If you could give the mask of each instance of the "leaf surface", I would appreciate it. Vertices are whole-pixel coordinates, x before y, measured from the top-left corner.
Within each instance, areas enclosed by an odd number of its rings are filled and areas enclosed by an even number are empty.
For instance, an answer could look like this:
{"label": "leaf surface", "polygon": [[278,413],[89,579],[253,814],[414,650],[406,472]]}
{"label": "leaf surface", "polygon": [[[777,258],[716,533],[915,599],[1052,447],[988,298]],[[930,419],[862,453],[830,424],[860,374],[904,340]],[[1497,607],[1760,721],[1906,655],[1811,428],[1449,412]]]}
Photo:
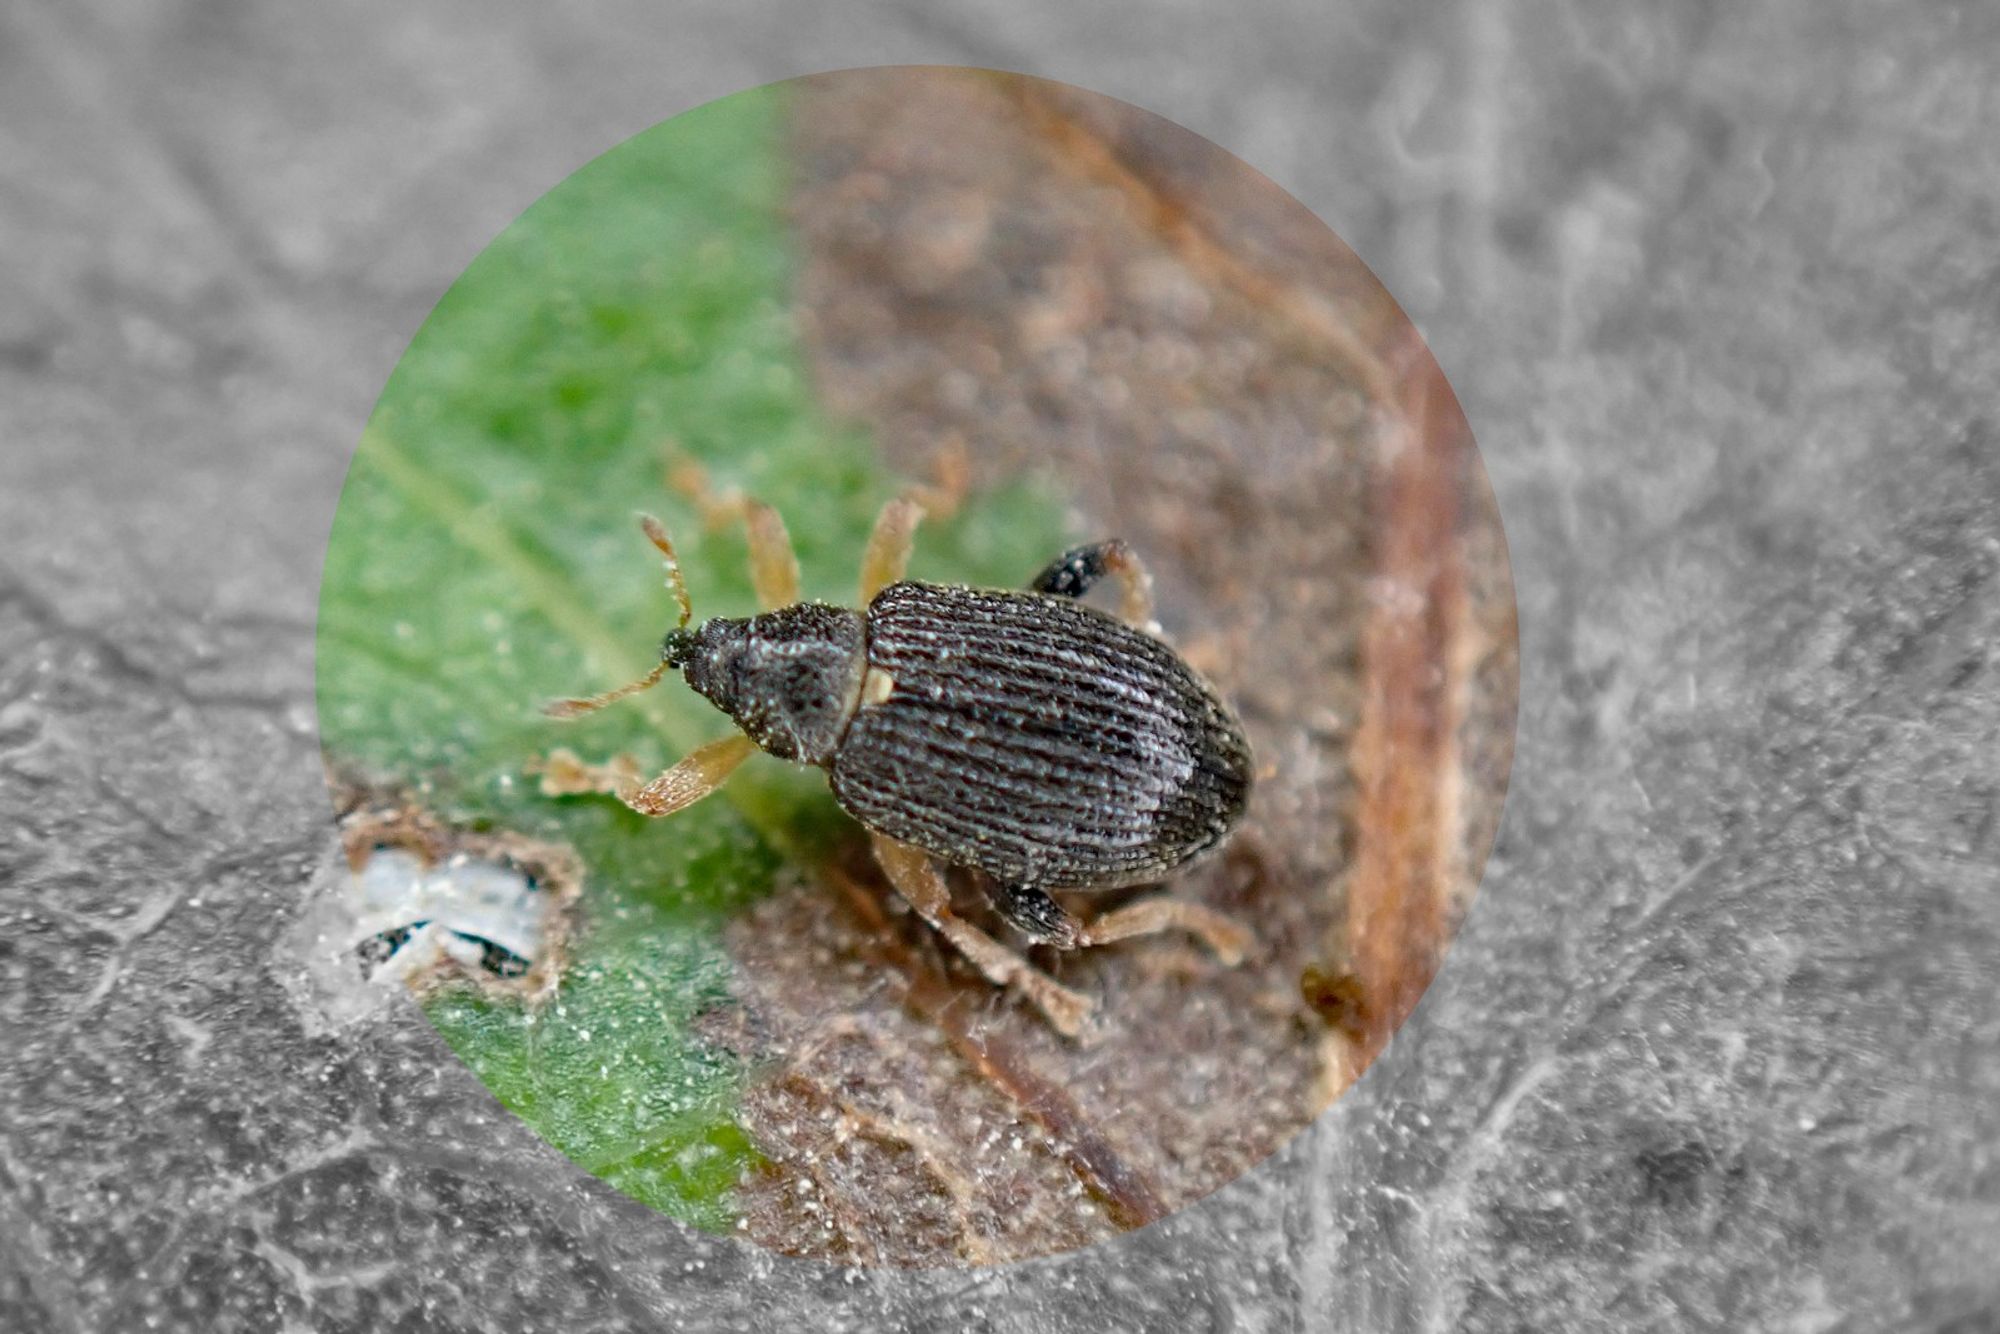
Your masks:
{"label": "leaf surface", "polygon": [[[733,965],[723,945],[724,924],[850,831],[816,773],[756,759],[716,798],[653,822],[602,798],[547,799],[526,769],[556,745],[598,759],[629,752],[653,772],[730,724],[676,681],[571,725],[541,717],[542,701],[616,685],[646,670],[675,612],[634,511],[657,511],[672,529],[698,617],[753,611],[744,537],[734,527],[709,532],[668,482],[670,450],[779,507],[799,553],[806,596],[851,604],[859,556],[877,508],[901,486],[860,433],[832,424],[815,402],[793,329],[782,92],[766,88],[716,102],[638,135],[584,167],[535,204],[471,264],[424,324],[388,382],[352,464],[332,533],[320,607],[317,686],[323,742],[332,768],[399,784],[447,821],[570,843],[586,867],[581,922],[559,995],[539,1011],[454,990],[426,1005],[441,1034],[506,1104],[578,1163],[646,1203],[711,1230],[733,1226],[732,1188],[757,1157],[736,1116],[747,1073],[738,1054],[701,1034],[702,1015],[730,1003]],[[985,496],[958,520],[922,531],[913,575],[1015,585],[1061,544],[1059,512],[1025,485]]]}

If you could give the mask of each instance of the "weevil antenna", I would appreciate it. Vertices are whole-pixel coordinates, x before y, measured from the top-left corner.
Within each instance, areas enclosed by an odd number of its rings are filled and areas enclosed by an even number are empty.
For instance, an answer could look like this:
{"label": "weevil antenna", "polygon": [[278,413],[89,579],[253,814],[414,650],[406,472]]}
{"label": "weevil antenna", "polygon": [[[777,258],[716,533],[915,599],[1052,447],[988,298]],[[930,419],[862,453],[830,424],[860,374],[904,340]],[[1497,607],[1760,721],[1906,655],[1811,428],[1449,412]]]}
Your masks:
{"label": "weevil antenna", "polygon": [[652,687],[670,670],[673,665],[664,660],[645,675],[618,688],[589,697],[556,700],[544,706],[543,711],[547,717],[566,720],[591,712]]}
{"label": "weevil antenna", "polygon": [[599,709],[656,685],[668,671],[682,664],[690,637],[686,628],[692,617],[691,603],[672,543],[663,525],[653,515],[642,513],[638,516],[645,535],[663,555],[669,586],[679,610],[678,624],[667,636],[662,649],[662,660],[642,677],[615,689],[588,697],[560,699],[543,707],[545,715],[557,719],[570,719]]}
{"label": "weevil antenna", "polygon": [[641,513],[639,519],[646,536],[663,555],[670,588],[678,606],[680,615],[677,626],[684,629],[692,618],[691,603],[680,568],[678,558],[663,526],[653,515]]}

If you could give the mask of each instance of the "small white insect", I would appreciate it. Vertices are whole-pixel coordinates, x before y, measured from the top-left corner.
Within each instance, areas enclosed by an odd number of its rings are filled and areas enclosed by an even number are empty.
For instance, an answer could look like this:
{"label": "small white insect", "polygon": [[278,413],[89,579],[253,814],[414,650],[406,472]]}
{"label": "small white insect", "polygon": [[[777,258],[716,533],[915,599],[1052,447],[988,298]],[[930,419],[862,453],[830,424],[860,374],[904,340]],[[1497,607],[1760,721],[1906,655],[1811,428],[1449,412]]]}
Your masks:
{"label": "small white insect", "polygon": [[553,993],[563,958],[570,906],[580,885],[575,860],[568,850],[510,836],[454,835],[420,812],[407,810],[363,815],[346,827],[352,924],[346,947],[370,983],[426,989],[449,979],[467,979],[486,991],[540,1000]]}
{"label": "small white insect", "polygon": [[378,848],[353,880],[359,897],[355,948],[371,982],[407,981],[417,973],[440,966],[448,958],[467,970],[481,969],[503,979],[525,976],[540,950],[546,898],[518,868],[459,856],[440,866],[426,868],[418,855],[401,848]]}

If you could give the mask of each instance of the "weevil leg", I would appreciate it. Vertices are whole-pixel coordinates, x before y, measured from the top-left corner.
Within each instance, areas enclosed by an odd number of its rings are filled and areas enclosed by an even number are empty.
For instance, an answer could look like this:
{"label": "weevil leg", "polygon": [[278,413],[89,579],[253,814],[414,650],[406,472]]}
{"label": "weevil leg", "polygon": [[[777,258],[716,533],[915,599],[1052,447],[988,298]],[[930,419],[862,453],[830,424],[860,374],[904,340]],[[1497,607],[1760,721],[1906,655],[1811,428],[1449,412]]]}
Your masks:
{"label": "weevil leg", "polygon": [[753,584],[761,611],[769,611],[790,606],[800,601],[800,567],[783,520],[776,509],[760,501],[746,497],[742,502],[742,513],[748,533]]}
{"label": "weevil leg", "polygon": [[737,488],[719,489],[714,486],[701,463],[675,445],[666,450],[667,480],[670,486],[696,505],[704,531],[714,532],[733,522],[741,515],[744,496]]}
{"label": "weevil leg", "polygon": [[958,510],[970,488],[971,472],[970,454],[964,436],[954,433],[945,439],[933,456],[933,482],[907,485],[901,494],[921,505],[926,517],[941,521],[948,519]]}
{"label": "weevil leg", "polygon": [[927,852],[876,833],[873,840],[876,857],[898,892],[914,907],[923,918],[996,985],[1015,987],[1035,1003],[1053,1027],[1065,1036],[1076,1037],[1095,1005],[1089,998],[1060,985],[981,930],[952,913],[945,879]]}
{"label": "weevil leg", "polygon": [[1036,940],[1063,949],[1087,947],[1176,928],[1197,936],[1228,966],[1241,962],[1253,939],[1249,932],[1231,919],[1200,905],[1164,896],[1142,900],[1103,915],[1087,924],[1066,910],[1044,890],[1031,886],[993,882],[992,896],[996,909],[1010,922]]}
{"label": "weevil leg", "polygon": [[1034,591],[1079,599],[1108,573],[1116,576],[1121,582],[1121,615],[1126,621],[1149,632],[1158,630],[1153,618],[1152,580],[1139,558],[1122,539],[1111,539],[1066,551],[1038,575],[1028,587]]}
{"label": "weevil leg", "polygon": [[865,608],[882,589],[902,579],[908,564],[915,530],[926,511],[922,503],[906,495],[890,500],[879,513],[864,554],[859,587],[860,605]]}
{"label": "weevil leg", "polygon": [[722,493],[715,490],[699,464],[681,455],[671,463],[669,481],[698,507],[705,528],[713,530],[741,517],[745,524],[749,541],[751,574],[760,610],[769,611],[792,605],[800,601],[800,568],[783,519],[773,507],[733,489]]}
{"label": "weevil leg", "polygon": [[623,788],[637,789],[643,779],[643,772],[632,755],[622,753],[599,765],[586,762],[568,748],[556,748],[543,759],[530,759],[525,766],[528,773],[540,776],[539,788],[543,795],[554,797],[589,794],[615,794]]}
{"label": "weevil leg", "polygon": [[866,607],[882,589],[904,578],[916,528],[924,518],[947,519],[959,509],[970,485],[970,459],[963,437],[953,435],[935,455],[935,483],[913,483],[882,507],[865,551],[859,585],[860,606]]}
{"label": "weevil leg", "polygon": [[548,796],[560,796],[598,793],[614,795],[632,809],[648,816],[661,817],[679,811],[717,790],[741,762],[757,749],[746,735],[736,734],[702,746],[650,781],[642,783],[636,761],[622,755],[603,765],[587,764],[566,748],[553,751],[539,767],[541,791]]}
{"label": "weevil leg", "polygon": [[1240,963],[1255,940],[1248,930],[1230,918],[1201,905],[1165,896],[1139,901],[1096,918],[1084,927],[1078,943],[1087,947],[1177,927],[1201,939],[1227,967]]}

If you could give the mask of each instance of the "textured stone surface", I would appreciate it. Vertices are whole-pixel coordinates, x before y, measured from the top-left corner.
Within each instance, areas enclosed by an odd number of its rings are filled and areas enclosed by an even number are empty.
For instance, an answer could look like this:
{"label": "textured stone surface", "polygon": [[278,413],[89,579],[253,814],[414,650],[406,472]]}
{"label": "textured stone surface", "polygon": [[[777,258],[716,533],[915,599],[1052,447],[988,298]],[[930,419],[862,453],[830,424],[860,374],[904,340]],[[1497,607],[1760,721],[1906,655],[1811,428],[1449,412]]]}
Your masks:
{"label": "textured stone surface", "polygon": [[[1989,7],[1594,5],[1143,5],[644,6],[16,4],[0,27],[0,905],[0,1328],[1000,1328],[1468,1328],[1988,1328],[2000,1319],[2000,1007],[1990,963],[1999,951],[2000,447],[1993,418],[2000,333],[2000,17]],[[1295,191],[1368,260],[1423,327],[1472,418],[1507,521],[1521,610],[1523,703],[1513,791],[1485,888],[1433,993],[1365,1081],[1293,1146],[1191,1211],[1117,1242],[1011,1271],[851,1274],[689,1234],[589,1180],[500,1110],[407,1005],[332,1010],[306,985],[298,907],[336,855],[310,712],[314,579],[346,454],[399,348],[463,262],[536,194],[621,135],[735,86],[884,59],[1013,65],[1134,99],[1217,139]]]}

